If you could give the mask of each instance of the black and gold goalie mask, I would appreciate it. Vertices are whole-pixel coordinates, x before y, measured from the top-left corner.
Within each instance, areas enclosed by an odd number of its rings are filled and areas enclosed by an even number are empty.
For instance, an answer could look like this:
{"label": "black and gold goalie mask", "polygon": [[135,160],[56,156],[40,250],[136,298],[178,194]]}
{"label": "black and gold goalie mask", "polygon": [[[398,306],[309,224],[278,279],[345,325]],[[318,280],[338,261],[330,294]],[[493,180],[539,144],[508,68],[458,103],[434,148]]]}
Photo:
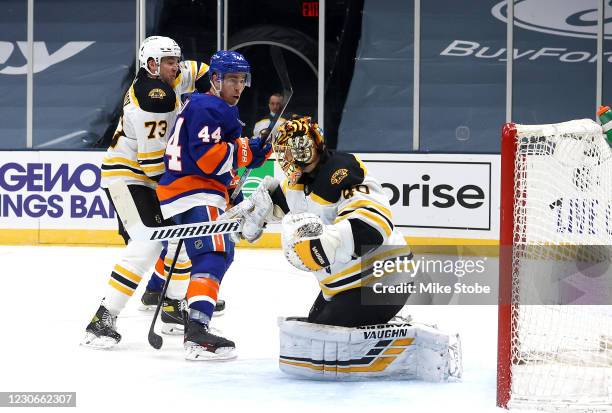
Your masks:
{"label": "black and gold goalie mask", "polygon": [[303,116],[295,116],[283,124],[279,128],[273,139],[273,148],[277,160],[281,168],[286,175],[290,184],[295,185],[302,175],[304,168],[315,161],[317,154],[324,150],[324,140],[322,132],[317,123],[312,121],[311,117]]}

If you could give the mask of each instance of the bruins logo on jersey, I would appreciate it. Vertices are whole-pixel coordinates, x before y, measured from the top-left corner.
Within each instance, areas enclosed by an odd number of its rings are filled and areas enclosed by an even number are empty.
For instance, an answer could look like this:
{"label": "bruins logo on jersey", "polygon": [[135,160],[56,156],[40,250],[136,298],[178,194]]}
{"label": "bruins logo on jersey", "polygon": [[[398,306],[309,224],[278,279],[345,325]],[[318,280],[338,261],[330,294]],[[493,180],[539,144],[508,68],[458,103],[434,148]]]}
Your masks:
{"label": "bruins logo on jersey", "polygon": [[338,184],[344,179],[348,176],[348,170],[344,168],[341,169],[337,170],[332,174],[332,175],[330,180],[331,184],[336,185]]}
{"label": "bruins logo on jersey", "polygon": [[148,94],[149,97],[153,99],[164,99],[166,95],[166,94],[163,90],[159,88],[154,88],[156,89],[152,89]]}

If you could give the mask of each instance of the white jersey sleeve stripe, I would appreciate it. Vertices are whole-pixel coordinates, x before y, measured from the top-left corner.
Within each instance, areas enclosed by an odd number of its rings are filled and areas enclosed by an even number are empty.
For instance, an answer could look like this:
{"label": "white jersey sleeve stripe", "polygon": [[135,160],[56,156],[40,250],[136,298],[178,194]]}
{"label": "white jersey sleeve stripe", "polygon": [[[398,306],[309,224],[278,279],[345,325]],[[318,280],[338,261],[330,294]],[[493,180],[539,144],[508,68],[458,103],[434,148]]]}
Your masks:
{"label": "white jersey sleeve stripe", "polygon": [[227,158],[226,160],[218,172],[217,175],[221,175],[225,173],[230,172],[233,168],[233,163],[235,146],[232,144],[228,144],[228,148],[229,148],[227,155],[226,153]]}

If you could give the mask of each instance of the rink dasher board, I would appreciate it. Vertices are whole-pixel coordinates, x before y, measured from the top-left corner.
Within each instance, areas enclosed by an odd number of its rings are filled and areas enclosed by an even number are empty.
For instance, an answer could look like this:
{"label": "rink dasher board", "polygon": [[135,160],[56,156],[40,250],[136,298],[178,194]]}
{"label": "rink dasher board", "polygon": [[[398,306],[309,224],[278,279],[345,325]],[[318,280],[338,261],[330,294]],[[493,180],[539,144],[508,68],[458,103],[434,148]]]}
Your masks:
{"label": "rink dasher board", "polygon": [[[499,155],[458,154],[359,154],[370,175],[375,176],[389,195],[395,225],[413,245],[497,245],[499,221]],[[105,151],[0,151],[0,244],[73,244],[122,245],[122,240],[116,233],[117,219],[106,196],[100,186],[100,167]],[[270,225],[261,241],[255,246],[280,247],[280,226]],[[279,167],[270,159],[265,173],[254,176],[247,188],[247,196],[267,173],[280,179],[284,177]]]}

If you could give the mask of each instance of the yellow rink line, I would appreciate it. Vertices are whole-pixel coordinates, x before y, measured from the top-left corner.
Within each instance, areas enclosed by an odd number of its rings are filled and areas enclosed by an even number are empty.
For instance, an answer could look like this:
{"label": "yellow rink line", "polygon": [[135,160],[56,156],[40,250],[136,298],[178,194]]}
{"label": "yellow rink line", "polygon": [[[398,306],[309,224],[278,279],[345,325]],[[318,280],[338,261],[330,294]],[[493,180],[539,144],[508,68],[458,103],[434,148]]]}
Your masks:
{"label": "yellow rink line", "polygon": [[75,230],[53,229],[0,229],[0,244],[5,245],[64,245],[87,246],[117,246],[124,245],[122,238],[118,235],[116,230]]}
{"label": "yellow rink line", "polygon": [[[115,230],[80,230],[46,229],[0,229],[0,245],[60,245],[83,246],[123,246],[123,240]],[[434,253],[452,255],[475,255],[498,256],[498,240],[465,238],[449,238],[415,237],[405,237],[415,253]],[[243,240],[236,246],[244,248],[281,248],[280,233],[264,233],[256,243],[250,244]]]}

